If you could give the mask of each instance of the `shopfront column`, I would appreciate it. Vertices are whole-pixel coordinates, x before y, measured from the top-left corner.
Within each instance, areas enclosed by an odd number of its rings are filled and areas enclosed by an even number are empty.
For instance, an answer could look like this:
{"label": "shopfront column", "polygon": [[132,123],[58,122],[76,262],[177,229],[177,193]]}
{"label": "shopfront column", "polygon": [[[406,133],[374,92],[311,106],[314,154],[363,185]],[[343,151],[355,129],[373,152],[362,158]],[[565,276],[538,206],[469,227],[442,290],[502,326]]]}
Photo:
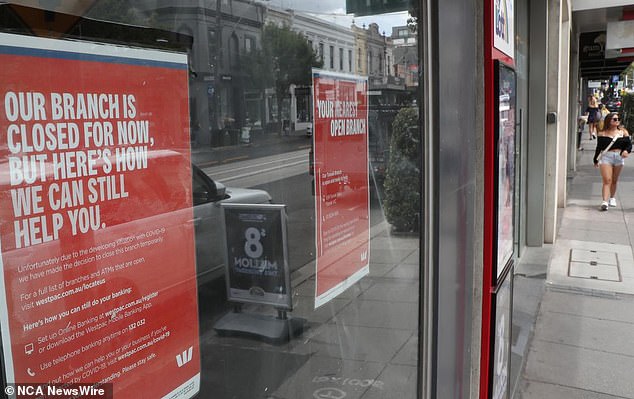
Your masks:
{"label": "shopfront column", "polygon": [[546,142],[545,137],[547,108],[546,104],[547,74],[547,34],[548,30],[547,17],[547,0],[535,0],[530,2],[530,22],[531,20],[529,47],[529,99],[527,165],[526,215],[526,246],[541,246],[544,242],[544,210],[545,202],[544,198],[545,160]]}

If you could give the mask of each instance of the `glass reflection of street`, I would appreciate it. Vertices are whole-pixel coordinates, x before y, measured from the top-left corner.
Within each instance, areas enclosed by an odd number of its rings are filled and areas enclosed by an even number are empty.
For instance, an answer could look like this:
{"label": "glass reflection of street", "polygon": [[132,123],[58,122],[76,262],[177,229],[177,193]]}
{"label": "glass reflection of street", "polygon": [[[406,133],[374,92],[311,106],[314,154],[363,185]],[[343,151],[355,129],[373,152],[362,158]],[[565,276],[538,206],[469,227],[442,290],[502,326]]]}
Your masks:
{"label": "glass reflection of street", "polygon": [[[347,398],[414,397],[416,373],[417,322],[415,316],[418,305],[418,238],[413,236],[392,236],[388,232],[380,204],[380,186],[370,185],[370,206],[371,242],[370,275],[321,308],[314,310],[314,242],[315,236],[313,178],[308,172],[308,146],[311,138],[299,136],[270,138],[258,146],[257,140],[250,145],[227,147],[221,150],[194,151],[193,159],[213,178],[228,186],[266,190],[276,203],[286,204],[288,216],[288,247],[293,293],[293,310],[289,317],[301,317],[307,320],[304,331],[287,342],[275,343],[245,336],[219,336],[213,326],[224,315],[234,310],[234,304],[227,302],[225,282],[222,278],[198,288],[202,363],[202,379],[201,394],[208,392],[219,398],[309,398],[336,392]],[[270,306],[242,305],[242,312],[275,316],[277,311]],[[307,383],[296,385],[298,379]]]}

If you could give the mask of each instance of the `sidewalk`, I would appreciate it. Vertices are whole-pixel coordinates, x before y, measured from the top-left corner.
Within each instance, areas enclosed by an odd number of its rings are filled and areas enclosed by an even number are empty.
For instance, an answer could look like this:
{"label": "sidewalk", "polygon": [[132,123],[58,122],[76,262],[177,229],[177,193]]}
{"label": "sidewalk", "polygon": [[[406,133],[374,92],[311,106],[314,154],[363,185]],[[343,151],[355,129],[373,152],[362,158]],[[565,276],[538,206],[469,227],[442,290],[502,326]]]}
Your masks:
{"label": "sidewalk", "polygon": [[[587,140],[587,130],[583,135],[582,145],[585,151],[578,151],[578,170],[569,181],[567,207],[563,209],[557,239],[550,252],[545,283],[541,279],[534,285],[537,296],[542,289],[541,303],[536,309],[537,317],[524,368],[515,397],[525,399],[589,399],[634,398],[634,311],[634,259],[632,255],[633,239],[630,231],[634,226],[634,158],[628,160],[620,178],[616,197],[618,206],[605,212],[598,211],[601,200],[601,180],[598,170],[591,165],[596,141]],[[523,277],[528,276],[522,269],[539,274],[539,266],[523,265],[523,259],[518,267]],[[515,291],[515,300],[528,292],[524,284],[520,284],[521,291]]]}

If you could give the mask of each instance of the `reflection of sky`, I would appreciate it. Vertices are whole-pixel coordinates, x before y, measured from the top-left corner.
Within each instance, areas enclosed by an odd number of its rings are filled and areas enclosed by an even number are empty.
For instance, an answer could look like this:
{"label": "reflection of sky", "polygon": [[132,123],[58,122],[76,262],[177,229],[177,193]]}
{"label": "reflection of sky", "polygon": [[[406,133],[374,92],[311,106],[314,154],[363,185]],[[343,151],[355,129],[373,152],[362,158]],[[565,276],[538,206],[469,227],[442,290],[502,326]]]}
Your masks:
{"label": "reflection of sky", "polygon": [[402,12],[376,15],[372,16],[356,17],[352,15],[346,15],[346,11],[345,0],[322,0],[318,2],[313,0],[256,0],[264,4],[268,4],[286,9],[292,9],[299,12],[306,12],[318,17],[346,27],[350,27],[353,21],[358,26],[368,25],[373,22],[378,23],[380,32],[390,36],[392,32],[392,27],[406,25],[409,15],[406,11]]}

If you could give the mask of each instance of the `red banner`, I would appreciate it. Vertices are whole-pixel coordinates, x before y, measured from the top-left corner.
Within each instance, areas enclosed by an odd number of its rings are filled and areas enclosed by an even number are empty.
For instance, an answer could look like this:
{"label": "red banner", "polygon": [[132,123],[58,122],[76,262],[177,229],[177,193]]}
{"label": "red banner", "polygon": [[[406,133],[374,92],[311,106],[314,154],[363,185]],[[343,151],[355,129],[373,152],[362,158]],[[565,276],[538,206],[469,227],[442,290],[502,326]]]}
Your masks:
{"label": "red banner", "polygon": [[369,230],[368,143],[368,78],[317,70],[313,70],[314,159],[316,212],[316,307],[324,304],[345,290],[369,272]]}
{"label": "red banner", "polygon": [[200,370],[197,309],[189,133],[187,57],[181,54],[0,34],[0,62],[3,71],[0,75],[0,235],[2,254],[0,279],[2,339],[8,383],[113,383],[114,397],[191,397],[198,391]]}

